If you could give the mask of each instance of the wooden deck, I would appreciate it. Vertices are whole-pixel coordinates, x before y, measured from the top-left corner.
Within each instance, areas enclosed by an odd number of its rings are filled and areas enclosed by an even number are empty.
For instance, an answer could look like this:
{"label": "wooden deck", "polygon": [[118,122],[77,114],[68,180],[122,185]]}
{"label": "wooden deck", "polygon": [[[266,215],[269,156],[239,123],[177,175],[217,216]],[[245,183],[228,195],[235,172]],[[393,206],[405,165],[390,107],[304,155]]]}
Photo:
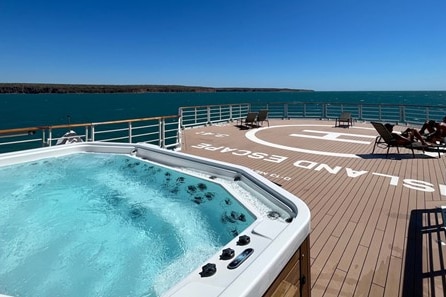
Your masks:
{"label": "wooden deck", "polygon": [[300,198],[310,207],[312,216],[311,250],[311,293],[313,297],[328,296],[446,296],[446,270],[445,265],[446,237],[441,207],[446,204],[446,155],[439,158],[437,153],[417,151],[414,159],[410,150],[402,148],[399,155],[393,147],[387,159],[384,149],[378,148],[371,154],[377,133],[369,123],[354,123],[353,127],[347,128],[334,127],[334,121],[304,120],[270,120],[271,127],[242,129],[234,123],[195,128],[184,130],[182,152],[242,165],[251,168]]}

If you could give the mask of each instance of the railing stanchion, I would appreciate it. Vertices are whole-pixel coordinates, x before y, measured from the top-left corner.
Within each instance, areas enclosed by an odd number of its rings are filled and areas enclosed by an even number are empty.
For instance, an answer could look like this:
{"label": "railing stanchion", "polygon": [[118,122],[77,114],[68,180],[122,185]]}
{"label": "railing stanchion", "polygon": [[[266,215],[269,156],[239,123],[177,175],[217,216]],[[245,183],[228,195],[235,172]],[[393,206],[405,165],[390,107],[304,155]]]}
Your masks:
{"label": "railing stanchion", "polygon": [[128,125],[128,129],[129,131],[128,130],[129,143],[132,143],[132,122],[129,122]]}
{"label": "railing stanchion", "polygon": [[211,107],[209,106],[206,108],[207,112],[207,119],[206,123],[209,124],[211,124]]}
{"label": "railing stanchion", "polygon": [[88,126],[85,126],[85,142],[88,142],[88,135],[89,137],[88,132]]}
{"label": "railing stanchion", "polygon": [[42,130],[42,145],[43,147],[47,145],[46,144],[45,135],[46,135],[45,130]]}
{"label": "railing stanchion", "polygon": [[161,148],[165,148],[165,131],[164,120],[165,119],[161,118],[159,120],[159,145]]}
{"label": "railing stanchion", "polygon": [[95,140],[95,127],[93,124],[91,127],[91,141],[94,142]]}
{"label": "railing stanchion", "polygon": [[181,122],[181,117],[180,117],[177,123],[177,141],[176,139],[177,144],[177,148],[181,149],[181,148],[183,144],[182,137],[183,135]]}
{"label": "railing stanchion", "polygon": [[48,131],[49,135],[47,141],[47,145],[50,146],[52,146],[52,130],[53,129],[49,128],[49,133]]}
{"label": "railing stanchion", "polygon": [[180,127],[181,127],[185,126],[183,124],[183,109],[180,107],[178,110],[179,119],[179,123]]}
{"label": "railing stanchion", "polygon": [[408,123],[407,122],[405,114],[405,109],[403,105],[400,105],[399,109],[400,111],[400,122],[404,123]]}

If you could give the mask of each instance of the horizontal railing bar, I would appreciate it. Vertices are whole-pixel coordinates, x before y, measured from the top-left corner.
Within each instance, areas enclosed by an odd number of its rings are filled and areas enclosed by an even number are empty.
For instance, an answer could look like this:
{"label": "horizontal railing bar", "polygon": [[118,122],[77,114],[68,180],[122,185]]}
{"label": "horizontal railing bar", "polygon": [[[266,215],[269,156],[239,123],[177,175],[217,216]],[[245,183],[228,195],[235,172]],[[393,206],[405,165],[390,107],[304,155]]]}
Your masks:
{"label": "horizontal railing bar", "polygon": [[25,133],[21,133],[23,134],[13,134],[1,135],[0,138],[11,138],[25,136],[29,136],[34,134]]}
{"label": "horizontal railing bar", "polygon": [[166,140],[169,139],[173,139],[177,137],[175,136],[169,136],[171,137],[167,137],[163,138]]}
{"label": "horizontal railing bar", "polygon": [[117,129],[108,130],[104,130],[96,131],[95,129],[95,134],[103,134],[115,132],[128,131],[128,128],[121,128]]}
{"label": "horizontal railing bar", "polygon": [[171,115],[169,116],[152,117],[146,118],[141,118],[125,120],[120,120],[101,122],[95,122],[91,124],[93,125],[98,125],[111,124],[130,123],[145,121],[154,120],[178,118],[178,115]]}
{"label": "horizontal railing bar", "polygon": [[173,128],[172,129],[168,129],[164,130],[167,132],[171,132],[176,131],[178,130]]}
{"label": "horizontal railing bar", "polygon": [[121,120],[109,121],[89,123],[66,124],[41,126],[29,127],[22,128],[4,129],[0,130],[0,135],[9,134],[35,132],[42,130],[59,129],[66,129],[82,127],[88,127],[98,125],[116,124],[125,123],[130,123],[146,121],[170,119],[179,118],[179,115],[172,115],[168,116],[154,117],[141,118]]}
{"label": "horizontal railing bar", "polygon": [[175,149],[176,145],[174,144],[169,144],[171,145],[167,145],[164,147],[169,148],[174,147]]}
{"label": "horizontal railing bar", "polygon": [[124,137],[119,137],[113,138],[103,139],[99,141],[101,141],[105,142],[109,141],[120,140],[124,139],[128,139],[128,136],[122,136]]}
{"label": "horizontal railing bar", "polygon": [[135,134],[131,136],[134,138],[145,136],[157,135],[160,133],[158,132],[149,132],[151,133],[147,133]]}
{"label": "horizontal railing bar", "polygon": [[[250,103],[250,105],[255,107],[260,106],[268,106],[281,105],[279,106],[288,105],[316,105],[339,106],[356,106],[360,105],[365,106],[405,106],[409,107],[438,108],[445,108],[446,105],[423,105],[417,104],[385,103],[366,103],[360,102],[362,103],[342,102],[290,102],[283,101],[279,102],[255,103]],[[237,105],[236,103],[232,105]],[[190,107],[185,107],[188,108]],[[264,108],[267,109],[269,108]]]}
{"label": "horizontal railing bar", "polygon": [[42,140],[40,139],[32,139],[28,140],[21,140],[10,142],[4,142],[0,143],[3,145],[12,144],[19,144],[24,143],[37,142]]}
{"label": "horizontal railing bar", "polygon": [[[47,129],[47,127],[30,127],[26,128],[20,128],[8,129],[0,130],[0,135],[15,134],[32,135],[32,132],[36,132],[42,130]],[[19,136],[17,135],[11,135],[14,136]]]}
{"label": "horizontal railing bar", "polygon": [[159,124],[153,124],[155,125],[150,125],[140,126],[134,127],[133,125],[132,130],[138,130],[148,128],[159,127]]}
{"label": "horizontal railing bar", "polygon": [[223,106],[239,106],[250,105],[250,103],[235,103],[231,104],[223,104],[205,105],[200,105],[194,106],[180,107],[183,108],[195,109],[200,108],[208,108]]}

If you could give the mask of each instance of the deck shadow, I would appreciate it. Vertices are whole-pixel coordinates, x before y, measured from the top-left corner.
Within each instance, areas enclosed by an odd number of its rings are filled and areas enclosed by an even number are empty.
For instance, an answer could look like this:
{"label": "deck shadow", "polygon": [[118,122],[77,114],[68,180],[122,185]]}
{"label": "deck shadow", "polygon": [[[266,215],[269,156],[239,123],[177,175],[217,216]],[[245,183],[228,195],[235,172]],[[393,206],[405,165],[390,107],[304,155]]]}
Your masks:
{"label": "deck shadow", "polygon": [[261,126],[255,125],[243,125],[237,124],[233,126],[237,127],[240,130],[249,130],[251,129],[258,128]]}
{"label": "deck shadow", "polygon": [[[402,296],[408,297],[425,296],[443,296],[446,288],[446,279],[445,256],[444,252],[446,243],[445,240],[446,232],[442,216],[442,212],[440,208],[434,209],[420,209],[411,211],[408,229],[408,236],[407,241]],[[425,289],[429,288],[427,292],[423,292],[423,283]]]}
{"label": "deck shadow", "polygon": [[363,159],[383,159],[396,160],[417,159],[432,159],[433,157],[428,155],[422,154],[415,154],[415,158],[411,153],[399,153],[401,154],[395,153],[390,153],[387,155],[384,153],[379,153],[373,154],[369,153],[371,154],[357,154],[357,156]]}

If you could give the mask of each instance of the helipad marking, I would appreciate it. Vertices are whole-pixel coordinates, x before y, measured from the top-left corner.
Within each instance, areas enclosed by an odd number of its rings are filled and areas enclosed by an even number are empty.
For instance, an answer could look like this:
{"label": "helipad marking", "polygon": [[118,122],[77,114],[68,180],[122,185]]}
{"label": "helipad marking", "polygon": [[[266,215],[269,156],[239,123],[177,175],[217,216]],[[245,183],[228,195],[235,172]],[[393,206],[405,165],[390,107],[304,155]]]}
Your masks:
{"label": "helipad marking", "polygon": [[302,130],[305,132],[313,133],[317,133],[331,135],[348,136],[358,137],[362,138],[366,138],[375,139],[376,137],[377,136],[359,134],[340,133],[336,132],[328,132],[316,130]]}
{"label": "helipad marking", "polygon": [[292,147],[273,143],[269,142],[259,139],[256,135],[257,132],[262,130],[278,128],[289,127],[334,127],[331,125],[313,125],[304,124],[300,125],[282,125],[255,129],[248,131],[245,135],[248,139],[256,143],[267,146],[292,151],[313,154],[328,156],[340,157],[351,158],[361,158],[354,154],[348,154],[331,152],[312,150],[304,149],[296,147]]}
{"label": "helipad marking", "polygon": [[368,145],[372,143],[368,141],[353,140],[353,139],[338,138],[341,136],[350,136],[356,137],[371,138],[375,139],[377,137],[373,136],[372,136],[357,134],[340,133],[334,132],[330,132],[311,130],[303,130],[303,132],[311,133],[316,134],[323,134],[326,136],[319,136],[304,134],[290,134],[290,136],[297,137],[316,139],[325,140],[329,140],[334,141],[351,143],[360,144],[364,144]]}

